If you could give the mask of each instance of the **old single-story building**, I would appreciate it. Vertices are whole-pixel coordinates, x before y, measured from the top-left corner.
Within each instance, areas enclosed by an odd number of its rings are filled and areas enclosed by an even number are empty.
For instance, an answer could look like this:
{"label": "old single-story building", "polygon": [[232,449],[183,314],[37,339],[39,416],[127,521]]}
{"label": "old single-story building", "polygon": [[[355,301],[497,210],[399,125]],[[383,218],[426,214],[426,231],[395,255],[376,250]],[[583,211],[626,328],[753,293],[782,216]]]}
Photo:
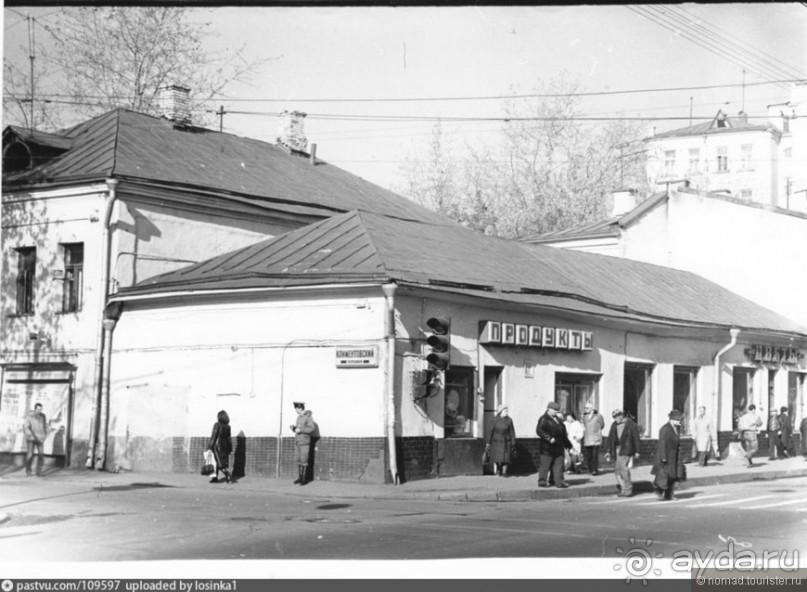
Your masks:
{"label": "old single-story building", "polygon": [[[807,329],[692,273],[640,262],[489,237],[452,224],[352,211],[124,288],[109,299],[107,326],[110,337],[110,368],[103,391],[109,411],[107,469],[196,471],[218,410],[228,410],[236,444],[236,461],[248,474],[293,475],[293,401],[304,401],[321,429],[313,466],[315,478],[393,482],[453,474],[480,474],[486,428],[498,404],[509,405],[521,451],[516,471],[535,471],[537,445],[534,426],[550,400],[577,414],[589,400],[605,415],[608,429],[611,409],[625,408],[641,425],[643,463],[653,454],[658,431],[673,407],[692,417],[700,404],[717,420],[721,444],[727,444],[738,412],[753,401],[763,412],[787,405],[795,422],[804,417]],[[440,323],[448,330],[447,368],[428,340]]]}

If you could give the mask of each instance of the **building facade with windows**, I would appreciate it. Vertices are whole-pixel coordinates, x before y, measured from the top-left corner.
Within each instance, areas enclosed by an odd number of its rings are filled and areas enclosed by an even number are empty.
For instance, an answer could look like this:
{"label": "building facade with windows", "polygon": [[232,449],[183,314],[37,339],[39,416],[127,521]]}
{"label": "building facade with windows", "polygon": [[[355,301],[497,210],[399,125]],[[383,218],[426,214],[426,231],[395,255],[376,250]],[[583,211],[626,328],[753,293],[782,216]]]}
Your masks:
{"label": "building facade with windows", "polygon": [[280,130],[292,129],[293,135],[263,142],[192,126],[178,104],[168,101],[165,117],[153,117],[122,109],[108,112],[60,133],[48,133],[9,126],[3,132],[2,265],[0,276],[0,455],[19,458],[25,448],[22,426],[26,412],[39,400],[51,424],[44,451],[56,462],[77,466],[104,464],[94,455],[98,423],[105,421],[100,388],[108,362],[104,311],[109,297],[125,286],[357,207],[387,213],[426,218],[435,216],[405,199],[311,157],[302,129],[303,113],[283,113]]}
{"label": "building facade with windows", "polygon": [[[625,259],[562,250],[483,236],[451,223],[440,224],[356,210],[122,289],[112,299],[111,368],[108,387],[110,416],[108,464],[132,470],[194,470],[200,465],[208,431],[219,409],[226,409],[238,440],[236,456],[246,474],[293,475],[292,401],[305,401],[320,429],[313,465],[316,478],[392,481],[482,472],[481,452],[496,407],[509,405],[521,453],[514,470],[528,473],[537,470],[536,422],[551,400],[578,415],[589,400],[609,418],[612,409],[623,408],[637,419],[643,435],[642,462],[651,461],[659,429],[673,407],[692,417],[701,403],[717,421],[722,445],[727,445],[738,409],[753,401],[764,410],[787,404],[797,420],[804,416],[804,378],[807,373],[807,329],[691,273]],[[443,355],[434,328],[444,326],[448,348]]]}
{"label": "building facade with windows", "polygon": [[713,193],[722,193],[744,201],[807,213],[807,124],[803,121],[807,113],[807,84],[795,84],[791,90],[791,100],[782,104],[770,105],[764,118],[752,118],[742,112],[733,117],[719,110],[711,121],[655,134],[645,140],[647,152],[647,173],[650,184],[678,183],[685,178],[693,189]]}

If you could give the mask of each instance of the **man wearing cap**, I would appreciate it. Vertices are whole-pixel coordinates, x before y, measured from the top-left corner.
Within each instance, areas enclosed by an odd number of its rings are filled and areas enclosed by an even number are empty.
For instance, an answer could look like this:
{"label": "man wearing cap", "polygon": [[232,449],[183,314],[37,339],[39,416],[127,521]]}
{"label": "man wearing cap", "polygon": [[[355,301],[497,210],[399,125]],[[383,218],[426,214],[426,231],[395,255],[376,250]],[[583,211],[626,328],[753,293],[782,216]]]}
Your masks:
{"label": "man wearing cap", "polygon": [[686,480],[683,457],[680,453],[680,426],[684,416],[682,412],[674,409],[668,415],[669,421],[662,426],[659,432],[659,436],[657,456],[651,474],[655,475],[654,484],[657,495],[661,499],[669,501],[673,498],[674,485],[676,481],[682,481]]}
{"label": "man wearing cap", "polygon": [[311,416],[311,412],[305,410],[305,404],[302,402],[294,402],[294,407],[297,414],[296,424],[291,426],[291,430],[295,433],[295,458],[298,464],[298,477],[292,483],[303,485],[307,484],[307,474],[309,461],[311,436],[316,432],[316,425]]}
{"label": "man wearing cap", "polygon": [[615,474],[619,497],[631,497],[633,493],[633,487],[630,470],[634,459],[639,459],[640,439],[638,427],[632,419],[626,416],[620,408],[612,412],[613,421],[609,434],[609,450],[605,457],[608,462],[613,455],[615,466]]}
{"label": "man wearing cap", "polygon": [[548,487],[548,475],[551,470],[555,485],[559,488],[567,488],[563,475],[563,470],[565,450],[573,448],[569,440],[564,423],[557,418],[560,408],[557,402],[552,401],[548,403],[546,413],[539,418],[536,429],[536,433],[539,438],[539,478],[538,483],[539,487]]}

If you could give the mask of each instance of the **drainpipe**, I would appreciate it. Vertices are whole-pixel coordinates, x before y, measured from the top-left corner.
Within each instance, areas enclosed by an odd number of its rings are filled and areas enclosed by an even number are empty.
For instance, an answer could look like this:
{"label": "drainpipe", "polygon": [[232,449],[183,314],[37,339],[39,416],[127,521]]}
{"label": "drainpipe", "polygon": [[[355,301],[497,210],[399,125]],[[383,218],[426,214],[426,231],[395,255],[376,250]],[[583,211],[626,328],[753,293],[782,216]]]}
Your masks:
{"label": "drainpipe", "polygon": [[118,179],[107,179],[108,194],[102,230],[100,279],[99,288],[99,305],[100,315],[96,342],[94,394],[91,412],[91,419],[86,468],[90,469],[95,466],[96,444],[98,433],[99,421],[98,414],[101,407],[104,357],[104,341],[105,331],[104,327],[105,315],[105,309],[109,292],[109,267],[111,244],[110,222],[117,198],[116,189],[119,183]]}
{"label": "drainpipe", "polygon": [[98,470],[104,470],[105,466],[108,441],[109,411],[112,334],[116,325],[120,312],[120,306],[116,307],[116,314],[113,312],[114,318],[106,318],[103,322],[104,340],[103,370],[99,419],[98,424],[98,440],[96,449],[95,468]]}
{"label": "drainpipe", "polygon": [[731,327],[730,332],[731,341],[725,346],[717,352],[714,358],[714,366],[713,397],[717,397],[714,403],[714,409],[715,417],[718,421],[719,419],[718,409],[721,402],[720,361],[721,356],[736,345],[738,337],[740,333],[740,329]]}
{"label": "drainpipe", "polygon": [[381,286],[385,296],[386,309],[385,336],[387,348],[387,366],[385,375],[386,401],[385,411],[389,462],[392,480],[394,485],[399,485],[399,476],[398,472],[395,433],[395,401],[394,397],[395,357],[395,317],[394,298],[397,288],[396,284],[392,283]]}

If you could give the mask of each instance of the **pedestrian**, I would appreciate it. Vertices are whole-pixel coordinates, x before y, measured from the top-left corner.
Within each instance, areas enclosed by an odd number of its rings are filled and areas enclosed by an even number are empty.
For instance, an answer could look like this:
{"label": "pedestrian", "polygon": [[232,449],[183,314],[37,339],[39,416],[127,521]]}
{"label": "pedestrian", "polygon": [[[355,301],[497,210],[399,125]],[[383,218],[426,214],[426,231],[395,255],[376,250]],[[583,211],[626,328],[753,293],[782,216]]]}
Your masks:
{"label": "pedestrian", "polygon": [[807,416],[802,419],[800,426],[801,444],[801,449],[804,459],[807,460]]}
{"label": "pedestrian", "polygon": [[494,418],[487,446],[494,469],[494,474],[508,477],[508,468],[512,461],[516,440],[514,425],[512,420],[509,416],[509,410],[507,406],[501,405],[497,409],[495,419]]}
{"label": "pedestrian", "polygon": [[231,476],[229,470],[229,457],[232,451],[231,429],[229,424],[230,420],[226,410],[220,410],[217,415],[217,421],[213,426],[210,440],[207,449],[213,452],[216,462],[216,466],[215,473],[209,483],[218,483],[220,470],[224,475],[226,484],[231,482]]}
{"label": "pedestrian", "polygon": [[547,404],[546,412],[539,418],[536,428],[536,433],[539,438],[539,472],[538,487],[549,487],[548,479],[550,472],[557,488],[567,488],[563,475],[563,470],[565,451],[572,447],[567,435],[565,425],[557,417],[560,408],[558,402],[552,401]]}
{"label": "pedestrian", "polygon": [[35,471],[36,476],[42,476],[42,467],[44,460],[44,451],[43,447],[47,434],[47,421],[44,413],[42,404],[37,402],[34,407],[34,411],[29,411],[24,422],[24,434],[26,438],[27,448],[25,462],[26,475],[31,477],[33,456],[37,456]]}
{"label": "pedestrian", "polygon": [[593,475],[598,475],[598,467],[600,450],[602,442],[602,432],[605,425],[603,416],[596,410],[591,402],[587,402],[584,408],[584,412],[582,420],[584,426],[583,449],[586,465],[590,474]]}
{"label": "pedestrian", "polygon": [[678,410],[673,410],[668,415],[669,421],[662,426],[659,432],[658,448],[655,462],[650,474],[655,475],[654,485],[658,498],[667,501],[672,500],[675,483],[687,480],[682,454],[680,454],[680,432],[683,413]]}
{"label": "pedestrian", "polygon": [[565,415],[565,425],[568,437],[573,447],[568,451],[569,459],[569,465],[567,468],[574,473],[580,473],[582,462],[582,440],[584,436],[584,428],[583,423],[577,420],[573,412],[570,412]]}
{"label": "pedestrian", "polygon": [[293,482],[294,484],[305,485],[308,481],[308,470],[310,454],[310,445],[312,436],[317,431],[317,427],[312,417],[312,413],[310,410],[306,411],[304,402],[293,402],[294,408],[297,415],[296,423],[290,427],[295,435],[295,459],[298,465],[298,476]]}
{"label": "pedestrian", "polygon": [[775,460],[781,456],[781,443],[779,439],[781,432],[779,420],[779,417],[775,409],[771,409],[770,412],[767,426],[769,449],[769,460]]}
{"label": "pedestrian", "polygon": [[612,412],[613,422],[609,432],[609,450],[605,456],[607,462],[614,458],[618,497],[631,497],[633,493],[633,487],[630,469],[632,468],[634,459],[639,459],[640,437],[638,427],[634,420],[625,414],[620,408]]}
{"label": "pedestrian", "polygon": [[719,460],[719,455],[717,447],[717,434],[715,424],[710,417],[706,415],[706,406],[699,406],[697,415],[693,420],[692,424],[693,434],[693,459],[697,455],[698,462],[700,466],[707,466],[709,452],[713,452],[715,458]]}
{"label": "pedestrian", "polygon": [[758,433],[759,427],[763,424],[762,420],[755,412],[756,406],[752,403],[748,408],[747,412],[740,417],[738,423],[738,431],[740,432],[745,451],[745,457],[748,468],[753,465],[753,457],[759,449],[758,438]]}
{"label": "pedestrian", "polygon": [[779,454],[780,458],[788,458],[791,456],[795,456],[795,451],[793,445],[793,427],[789,416],[787,406],[780,407],[780,414],[778,419],[779,423],[778,441],[779,447]]}

